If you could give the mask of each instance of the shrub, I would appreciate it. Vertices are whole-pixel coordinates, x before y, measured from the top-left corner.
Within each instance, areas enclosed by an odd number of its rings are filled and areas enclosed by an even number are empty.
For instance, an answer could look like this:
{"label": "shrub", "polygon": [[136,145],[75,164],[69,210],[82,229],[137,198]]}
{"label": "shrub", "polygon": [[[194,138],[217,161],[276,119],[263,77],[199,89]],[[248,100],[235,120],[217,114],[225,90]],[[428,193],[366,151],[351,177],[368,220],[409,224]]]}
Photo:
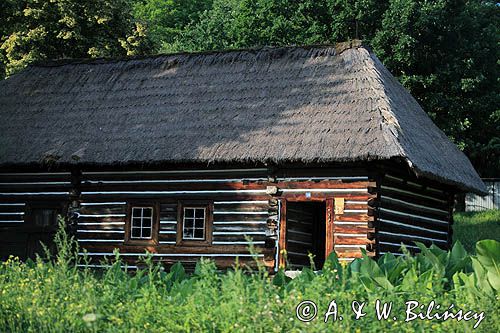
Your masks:
{"label": "shrub", "polygon": [[[492,240],[481,241],[476,244],[476,255],[470,256],[459,242],[448,252],[433,246],[427,248],[420,243],[421,253],[414,256],[386,254],[376,261],[366,256],[347,265],[340,262],[333,253],[327,260],[322,271],[316,272],[306,267],[293,281],[281,271],[272,276],[264,270],[253,272],[248,268],[235,267],[224,272],[219,272],[212,261],[201,260],[192,274],[187,274],[181,264],[175,264],[167,272],[146,253],[143,259],[146,268],[131,272],[127,270],[119,256],[108,262],[109,267],[99,271],[77,268],[86,258],[78,259],[76,243],[61,230],[57,236],[58,256],[52,259],[21,262],[14,257],[0,265],[0,332],[189,332],[194,331],[223,332],[307,332],[341,330],[348,332],[419,332],[428,331],[439,332],[472,331],[475,324],[479,321],[478,332],[498,332],[500,328],[499,309],[500,243]],[[482,321],[477,317],[469,321],[446,320],[416,320],[405,322],[406,301],[415,300],[426,306],[432,301],[441,306],[440,313],[454,304],[453,311],[463,310],[484,311],[485,317]],[[317,317],[309,322],[302,322],[296,318],[297,305],[306,300],[317,303]],[[387,320],[376,320],[375,306],[377,299],[392,304],[392,312]],[[363,309],[365,316],[355,320],[351,307],[354,300],[367,303]],[[332,314],[325,324],[325,311],[334,304],[338,310],[336,322]],[[298,314],[308,314],[301,305]]]}

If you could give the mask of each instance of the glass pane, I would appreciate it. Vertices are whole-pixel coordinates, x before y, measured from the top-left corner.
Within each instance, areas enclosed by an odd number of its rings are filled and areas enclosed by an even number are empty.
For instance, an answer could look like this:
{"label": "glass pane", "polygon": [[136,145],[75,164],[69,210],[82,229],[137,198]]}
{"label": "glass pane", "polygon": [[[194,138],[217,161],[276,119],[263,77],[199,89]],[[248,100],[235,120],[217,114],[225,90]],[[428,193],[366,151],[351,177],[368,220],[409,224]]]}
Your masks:
{"label": "glass pane", "polygon": [[152,209],[150,208],[147,208],[143,209],[143,217],[144,217],[148,218],[152,216]]}
{"label": "glass pane", "polygon": [[133,208],[132,211],[132,217],[135,218],[140,218],[141,216],[141,210],[137,208]]}
{"label": "glass pane", "polygon": [[194,209],[189,208],[185,208],[184,212],[184,216],[187,218],[192,217],[194,217]]}
{"label": "glass pane", "polygon": [[187,219],[187,217],[184,221],[184,228],[193,228],[194,224],[194,219],[191,218]]}
{"label": "glass pane", "polygon": [[204,219],[198,219],[198,217],[195,221],[195,228],[204,228]]}
{"label": "glass pane", "polygon": [[142,223],[143,228],[148,228],[152,226],[152,220],[150,218],[146,218],[144,219],[143,220],[143,225]]}
{"label": "glass pane", "polygon": [[204,218],[204,211],[206,210],[202,209],[196,209],[195,216],[198,218]]}
{"label": "glass pane", "polygon": [[141,225],[141,219],[139,218],[133,218],[132,223],[132,227],[140,227]]}
{"label": "glass pane", "polygon": [[188,239],[193,238],[193,229],[189,229],[185,228],[183,234],[183,238]]}
{"label": "glass pane", "polygon": [[132,237],[135,238],[139,238],[140,236],[140,228],[132,228]]}
{"label": "glass pane", "polygon": [[151,236],[151,229],[149,228],[144,228],[142,232],[142,237],[145,238],[150,238]]}
{"label": "glass pane", "polygon": [[194,236],[195,238],[199,239],[203,239],[204,237],[204,229],[195,229]]}

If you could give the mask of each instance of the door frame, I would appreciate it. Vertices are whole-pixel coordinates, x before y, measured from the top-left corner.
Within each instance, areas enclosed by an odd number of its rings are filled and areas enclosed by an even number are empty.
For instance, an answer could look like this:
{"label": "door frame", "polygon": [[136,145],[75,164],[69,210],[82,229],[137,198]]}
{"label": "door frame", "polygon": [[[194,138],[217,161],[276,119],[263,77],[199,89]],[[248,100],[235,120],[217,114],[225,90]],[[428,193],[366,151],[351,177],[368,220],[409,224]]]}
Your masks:
{"label": "door frame", "polygon": [[280,209],[279,239],[277,248],[278,254],[278,269],[284,268],[286,264],[285,260],[285,256],[282,255],[282,251],[288,249],[286,248],[287,224],[287,218],[286,214],[287,210],[287,202],[320,202],[325,203],[326,208],[325,217],[325,261],[334,250],[334,219],[335,205],[333,197],[326,197],[320,198],[316,197],[312,198],[299,198],[295,197],[291,198],[283,197],[278,198],[281,202]]}

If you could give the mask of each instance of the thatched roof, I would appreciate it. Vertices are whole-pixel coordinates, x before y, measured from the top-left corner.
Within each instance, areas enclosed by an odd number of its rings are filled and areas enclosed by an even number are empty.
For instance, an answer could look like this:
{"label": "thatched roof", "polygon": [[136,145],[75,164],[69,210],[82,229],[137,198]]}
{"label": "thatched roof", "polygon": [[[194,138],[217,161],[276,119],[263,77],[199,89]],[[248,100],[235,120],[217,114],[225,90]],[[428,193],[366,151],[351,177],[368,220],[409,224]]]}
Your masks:
{"label": "thatched roof", "polygon": [[55,62],[31,67],[0,83],[0,165],[23,165],[51,161],[62,164],[171,163],[244,163],[263,162],[280,163],[353,162],[404,158],[417,174],[468,190],[482,192],[486,189],[466,156],[437,128],[414,99],[397,81],[370,50],[356,42],[352,47],[339,46],[272,48],[208,53],[164,55],[134,59]]}

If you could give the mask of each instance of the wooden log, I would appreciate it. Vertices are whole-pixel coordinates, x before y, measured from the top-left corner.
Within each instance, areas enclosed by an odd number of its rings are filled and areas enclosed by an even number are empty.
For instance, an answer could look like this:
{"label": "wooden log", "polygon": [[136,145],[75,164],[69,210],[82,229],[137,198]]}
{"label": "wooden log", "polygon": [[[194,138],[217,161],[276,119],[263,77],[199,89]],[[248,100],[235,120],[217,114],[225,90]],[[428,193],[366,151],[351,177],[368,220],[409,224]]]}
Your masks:
{"label": "wooden log", "polygon": [[82,206],[78,208],[78,212],[81,214],[86,215],[99,215],[120,214],[125,214],[127,210],[125,205],[119,205],[121,206],[115,205],[117,206],[106,206],[108,207],[100,206]]}
{"label": "wooden log", "polygon": [[[115,248],[119,250],[122,253],[144,254],[146,250],[151,253],[168,254],[248,254],[248,246],[242,245],[212,245],[204,247],[183,246],[171,245],[135,245],[121,244],[117,245],[99,244],[86,244],[82,246],[89,252],[108,253],[112,253]],[[261,246],[255,246],[256,250],[262,254],[274,255],[274,249],[268,249]]]}
{"label": "wooden log", "polygon": [[334,225],[335,215],[334,217],[335,206],[334,199],[330,198],[326,201],[326,216],[325,238],[326,236],[325,243],[325,259],[333,252],[334,248]]}
{"label": "wooden log", "polygon": [[366,236],[350,237],[342,236],[335,235],[334,238],[335,245],[364,245],[374,243],[374,241],[373,240],[369,240]]}
{"label": "wooden log", "polygon": [[362,194],[354,192],[352,193],[348,192],[340,193],[329,193],[315,192],[311,192],[309,196],[305,194],[291,193],[281,193],[280,197],[289,201],[318,201],[323,202],[325,199],[339,197],[344,198],[347,200],[367,200],[370,198],[375,196],[371,194]]}
{"label": "wooden log", "polygon": [[369,228],[368,225],[356,225],[352,226],[338,225],[334,225],[334,233],[354,233],[352,234],[364,233],[375,232],[375,228]]}
{"label": "wooden log", "polygon": [[367,203],[359,204],[355,204],[345,203],[344,209],[347,210],[364,210],[368,211],[369,206],[368,205]]}
{"label": "wooden log", "polygon": [[[345,251],[336,249],[337,256],[340,258],[362,258],[362,252],[358,250],[353,250]],[[375,252],[371,251],[367,251],[367,255],[370,257],[374,257],[376,254]]]}
{"label": "wooden log", "polygon": [[374,221],[374,217],[373,216],[369,216],[366,214],[353,214],[347,215],[343,214],[345,215],[336,215],[335,217],[335,221],[344,222],[353,222],[351,221],[358,222],[363,222]]}
{"label": "wooden log", "polygon": [[280,223],[278,251],[279,251],[278,256],[278,264],[280,268],[284,268],[286,264],[285,256],[282,253],[287,250],[287,241],[286,243],[287,235],[287,201],[282,199],[281,203],[280,218]]}
{"label": "wooden log", "polygon": [[309,181],[299,182],[280,182],[277,184],[278,188],[283,189],[345,189],[366,189],[367,187],[375,185],[375,183],[366,181],[354,182],[346,183],[336,180],[338,181],[327,181],[313,182]]}

